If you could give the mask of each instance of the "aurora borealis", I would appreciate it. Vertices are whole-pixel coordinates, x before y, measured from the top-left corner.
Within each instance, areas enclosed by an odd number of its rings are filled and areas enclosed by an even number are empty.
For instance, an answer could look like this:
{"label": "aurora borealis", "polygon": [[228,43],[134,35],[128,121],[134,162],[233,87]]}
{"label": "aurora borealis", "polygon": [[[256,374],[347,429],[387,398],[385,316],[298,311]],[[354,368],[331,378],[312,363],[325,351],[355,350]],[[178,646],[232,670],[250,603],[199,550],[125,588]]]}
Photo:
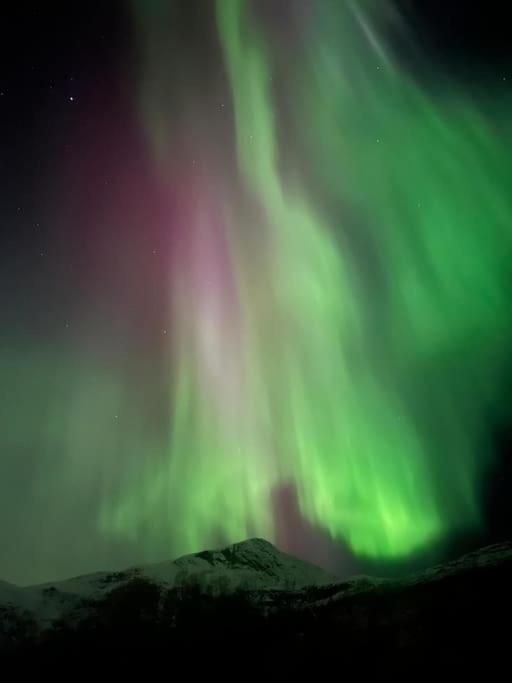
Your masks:
{"label": "aurora borealis", "polygon": [[[286,2],[231,0],[191,3],[193,10],[170,0],[132,0],[128,14],[130,67],[116,108],[96,89],[68,129],[83,136],[71,159],[60,160],[51,185],[38,190],[51,215],[52,287],[46,293],[56,310],[66,310],[51,329],[44,315],[38,343],[12,323],[2,351],[6,462],[26,462],[15,476],[30,482],[31,512],[20,516],[10,548],[26,524],[38,529],[27,536],[38,561],[22,575],[46,579],[55,565],[61,573],[97,568],[98,562],[153,561],[262,535],[287,551],[301,546],[301,525],[362,561],[399,562],[462,533],[486,533],[485,494],[499,465],[492,429],[508,419],[512,226],[510,96],[497,86],[482,90],[454,74],[430,68],[428,48],[418,48],[421,78],[397,47],[397,37],[413,34],[398,4],[381,0]],[[292,490],[300,522],[284,519],[282,497]],[[193,48],[185,49],[191,25],[197,31]],[[321,563],[312,546],[305,554]]]}

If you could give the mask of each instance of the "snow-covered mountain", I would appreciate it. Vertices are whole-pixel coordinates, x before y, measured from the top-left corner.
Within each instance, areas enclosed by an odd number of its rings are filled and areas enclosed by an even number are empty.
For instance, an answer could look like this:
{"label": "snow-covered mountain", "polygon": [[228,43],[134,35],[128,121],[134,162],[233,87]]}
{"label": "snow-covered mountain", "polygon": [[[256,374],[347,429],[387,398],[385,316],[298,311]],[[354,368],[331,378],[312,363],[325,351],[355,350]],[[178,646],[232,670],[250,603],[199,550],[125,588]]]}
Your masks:
{"label": "snow-covered mountain", "polygon": [[0,581],[0,608],[8,607],[27,612],[42,625],[49,623],[74,609],[85,600],[100,600],[115,589],[136,579],[144,579],[156,583],[164,589],[178,586],[196,584],[204,590],[214,594],[239,590],[296,590],[311,586],[325,585],[334,582],[335,578],[313,565],[281,552],[269,542],[259,538],[255,538],[218,550],[206,551],[181,557],[176,560],[144,566],[138,566],[116,572],[101,572],[80,576],[59,582],[23,587]]}
{"label": "snow-covered mountain", "polygon": [[74,653],[81,657],[99,654],[163,652],[179,659],[188,644],[201,653],[214,643],[217,651],[237,650],[253,657],[255,646],[262,651],[272,649],[287,663],[300,656],[330,657],[336,666],[343,660],[344,666],[396,668],[397,661],[409,677],[417,661],[434,664],[433,653],[449,656],[460,672],[461,661],[471,673],[477,662],[484,663],[501,656],[509,657],[509,632],[504,627],[512,610],[512,542],[490,546],[464,556],[459,559],[398,580],[360,576],[339,582],[319,568],[282,553],[262,539],[253,539],[220,550],[206,551],[170,562],[132,568],[119,572],[101,572],[58,582],[23,588],[0,581],[0,653]]}

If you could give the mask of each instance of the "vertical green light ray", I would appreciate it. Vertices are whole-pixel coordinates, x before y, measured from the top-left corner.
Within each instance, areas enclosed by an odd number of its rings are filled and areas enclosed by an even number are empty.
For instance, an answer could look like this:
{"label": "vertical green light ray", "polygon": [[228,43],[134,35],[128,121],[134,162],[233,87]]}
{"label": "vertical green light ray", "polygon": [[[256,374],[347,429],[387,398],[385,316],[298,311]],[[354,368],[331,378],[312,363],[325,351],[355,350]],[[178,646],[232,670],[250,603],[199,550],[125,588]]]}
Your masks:
{"label": "vertical green light ray", "polygon": [[[242,15],[246,3],[219,3],[219,26],[233,88],[240,169],[266,210],[273,255],[270,300],[274,301],[282,321],[277,362],[267,357],[260,364],[268,380],[269,396],[282,407],[277,425],[280,456],[287,459],[299,492],[303,512],[336,537],[345,538],[356,551],[373,555],[402,554],[438,534],[441,525],[417,437],[406,419],[397,424],[398,402],[392,387],[380,389],[364,351],[364,315],[352,286],[346,262],[323,219],[300,187],[286,186],[277,169],[278,154],[270,93],[271,79],[264,52],[255,33],[245,30]],[[276,334],[275,328],[266,332]]]}

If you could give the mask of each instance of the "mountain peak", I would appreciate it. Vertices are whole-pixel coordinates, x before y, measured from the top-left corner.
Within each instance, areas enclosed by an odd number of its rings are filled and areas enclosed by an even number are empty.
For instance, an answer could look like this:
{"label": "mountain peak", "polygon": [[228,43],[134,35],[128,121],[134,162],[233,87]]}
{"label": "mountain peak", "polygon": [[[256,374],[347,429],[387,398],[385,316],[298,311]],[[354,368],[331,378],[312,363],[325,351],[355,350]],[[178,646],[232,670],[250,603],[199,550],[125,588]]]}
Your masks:
{"label": "mountain peak", "polygon": [[261,537],[255,537],[253,538],[247,539],[231,545],[230,548],[248,548],[252,550],[258,550],[271,551],[275,553],[279,553],[278,549],[269,541]]}
{"label": "mountain peak", "polygon": [[159,581],[175,584],[194,577],[210,586],[218,582],[224,584],[228,583],[231,588],[261,588],[277,589],[285,587],[290,588],[301,588],[307,585],[322,585],[333,582],[334,578],[320,568],[279,551],[273,544],[262,538],[252,538],[215,550],[207,550],[181,557],[174,561],[139,568],[140,574]]}

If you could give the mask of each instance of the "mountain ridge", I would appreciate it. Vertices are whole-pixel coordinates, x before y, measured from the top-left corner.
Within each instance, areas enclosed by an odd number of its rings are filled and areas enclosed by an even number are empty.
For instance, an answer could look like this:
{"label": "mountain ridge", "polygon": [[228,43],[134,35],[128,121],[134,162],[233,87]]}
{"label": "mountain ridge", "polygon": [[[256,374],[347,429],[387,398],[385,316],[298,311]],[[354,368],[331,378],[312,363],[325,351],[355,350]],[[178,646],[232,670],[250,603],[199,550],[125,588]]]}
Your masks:
{"label": "mountain ridge", "polygon": [[213,591],[218,584],[219,592],[245,589],[258,590],[299,589],[307,586],[333,583],[336,579],[320,568],[280,551],[269,542],[260,538],[253,538],[215,550],[205,550],[197,553],[181,556],[173,560],[145,565],[135,565],[120,571],[100,571],[68,578],[61,581],[22,586],[0,581],[0,606],[5,605],[26,610],[40,623],[44,624],[52,621],[62,613],[81,601],[99,599],[113,590],[136,579],[151,581],[168,589],[186,582],[196,581],[206,590]]}
{"label": "mountain ridge", "polygon": [[118,572],[101,572],[23,588],[0,581],[0,652],[63,650],[71,647],[80,652],[103,652],[105,648],[137,651],[174,648],[177,655],[186,643],[199,643],[204,647],[214,642],[246,648],[251,642],[274,648],[283,644],[283,653],[322,650],[335,656],[341,647],[349,663],[360,664],[371,650],[378,662],[399,654],[405,658],[430,657],[430,653],[448,648],[457,662],[469,652],[474,657],[488,651],[508,652],[507,632],[499,626],[512,612],[512,542],[505,542],[489,546],[398,580],[360,575],[341,581],[318,568],[284,553],[263,539],[251,539],[225,548],[184,556],[173,561],[134,567]]}

